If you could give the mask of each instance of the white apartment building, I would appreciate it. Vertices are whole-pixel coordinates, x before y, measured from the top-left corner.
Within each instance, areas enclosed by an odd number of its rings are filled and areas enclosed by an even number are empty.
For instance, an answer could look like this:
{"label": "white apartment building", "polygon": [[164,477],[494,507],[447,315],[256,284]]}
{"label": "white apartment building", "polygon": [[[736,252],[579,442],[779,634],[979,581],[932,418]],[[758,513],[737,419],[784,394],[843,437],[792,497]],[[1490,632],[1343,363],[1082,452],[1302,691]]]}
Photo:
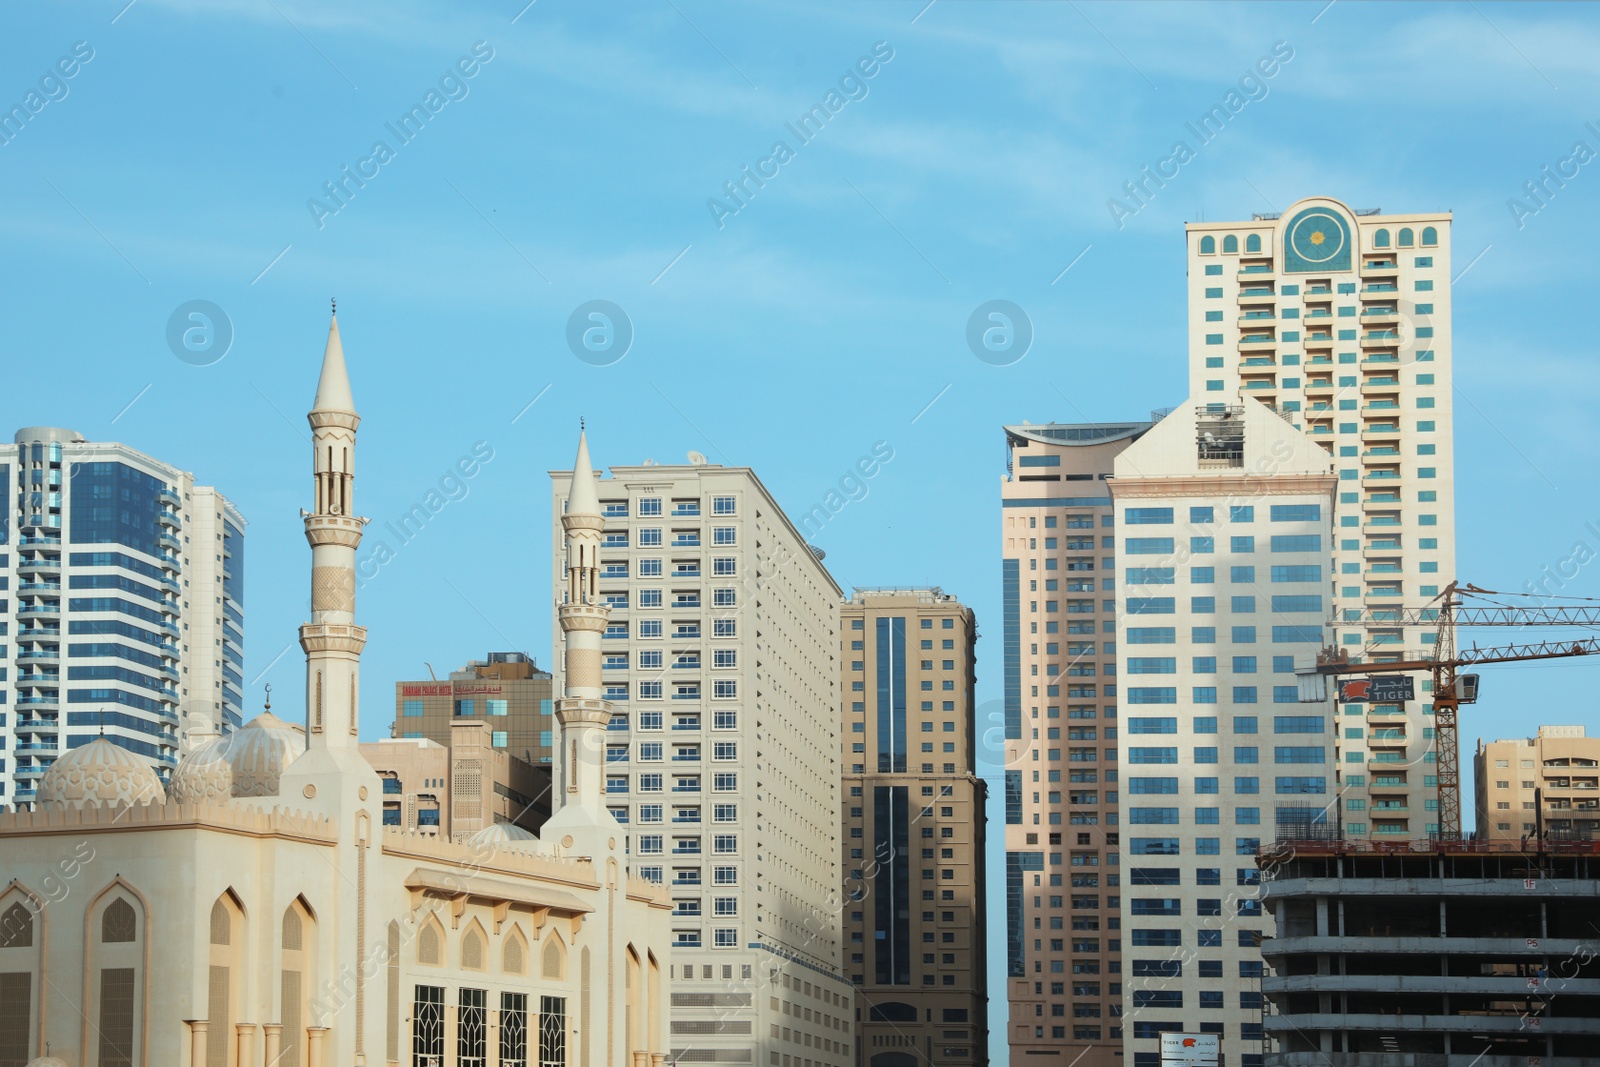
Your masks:
{"label": "white apartment building", "polygon": [[[1433,630],[1387,624],[1386,610],[1425,604],[1455,578],[1450,213],[1392,214],[1354,210],[1333,198],[1302,199],[1280,214],[1258,214],[1246,221],[1190,223],[1187,228],[1191,394],[1199,401],[1233,404],[1240,395],[1256,399],[1299,426],[1333,458],[1337,475],[1334,608],[1340,620],[1335,637],[1340,650],[1375,663],[1432,647]],[[1415,702],[1346,706],[1338,739],[1347,839],[1418,839],[1438,830],[1436,760],[1427,677],[1417,676]]]}
{"label": "white apartment building", "polygon": [[32,807],[38,781],[59,755],[101,737],[146,760],[165,783],[193,736],[201,737],[240,726],[243,701],[244,519],[214,488],[195,484],[193,475],[121,444],[91,442],[68,428],[32,427],[18,431],[13,444],[0,446],[0,479],[9,489],[0,531],[0,586],[12,594],[0,601],[0,657],[12,669],[10,707],[0,714],[0,740],[10,739],[0,763],[0,806]]}
{"label": "white apartment building", "polygon": [[1332,588],[1334,463],[1313,438],[1250,397],[1209,404],[1204,392],[1170,413],[1116,457],[1109,485],[1115,508],[1120,589],[1116,639],[1120,745],[1122,1036],[1127,1067],[1159,1067],[1161,1031],[1217,1033],[1228,1064],[1260,1067],[1264,1055],[1260,939],[1274,932],[1257,899],[1257,850],[1277,837],[1332,837],[1338,817],[1333,704],[1300,704],[1294,661],[1324,647]]}
{"label": "white apartment building", "polygon": [[[606,734],[605,787],[609,810],[625,831],[632,872],[669,887],[673,930],[670,1061],[841,1067],[854,1062],[851,987],[842,970],[839,621],[842,592],[751,469],[703,464],[617,467],[597,483],[603,517],[598,592],[610,611],[600,640],[603,695],[613,711]],[[553,589],[564,587],[566,562],[561,523],[572,472],[552,470]],[[556,657],[553,687],[563,693],[565,665]],[[556,746],[556,780],[570,755]]]}

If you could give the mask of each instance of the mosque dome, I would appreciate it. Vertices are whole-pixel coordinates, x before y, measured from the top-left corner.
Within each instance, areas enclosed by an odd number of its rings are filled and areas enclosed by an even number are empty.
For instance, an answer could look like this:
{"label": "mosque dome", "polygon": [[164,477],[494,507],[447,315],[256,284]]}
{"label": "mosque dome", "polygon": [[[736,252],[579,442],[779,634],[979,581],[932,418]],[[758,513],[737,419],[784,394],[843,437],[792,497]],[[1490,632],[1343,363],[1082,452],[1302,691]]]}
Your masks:
{"label": "mosque dome", "polygon": [[28,1067],[68,1067],[67,1061],[51,1056],[43,1056],[33,1060],[28,1063]]}
{"label": "mosque dome", "polygon": [[502,849],[527,849],[537,845],[539,841],[538,836],[511,823],[495,823],[477,831],[469,836],[464,843],[469,846],[493,850]]}
{"label": "mosque dome", "polygon": [[168,794],[172,801],[180,803],[222,803],[232,797],[232,770],[225,757],[232,734],[213,738],[193,750],[181,760],[171,779]]}
{"label": "mosque dome", "polygon": [[278,795],[281,773],[307,748],[303,732],[267,711],[228,735],[208,741],[183,759],[172,779],[171,798],[184,803],[222,803],[231,798],[273,796]]}
{"label": "mosque dome", "polygon": [[164,802],[165,795],[160,779],[145,760],[100,736],[88,744],[72,750],[56,760],[38,782],[36,797],[45,809],[123,806]]}

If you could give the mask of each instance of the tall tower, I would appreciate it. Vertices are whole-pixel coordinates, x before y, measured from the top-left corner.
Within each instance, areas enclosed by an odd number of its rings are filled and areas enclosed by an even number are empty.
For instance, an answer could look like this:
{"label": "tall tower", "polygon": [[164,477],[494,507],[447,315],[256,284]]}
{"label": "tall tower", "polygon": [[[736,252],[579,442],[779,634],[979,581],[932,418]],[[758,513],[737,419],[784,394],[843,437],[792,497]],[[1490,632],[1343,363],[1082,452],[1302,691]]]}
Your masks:
{"label": "tall tower", "polygon": [[563,635],[565,664],[563,693],[554,703],[561,736],[559,799],[559,809],[551,824],[564,828],[579,825],[619,828],[603,803],[602,769],[605,749],[605,731],[612,713],[601,682],[601,639],[611,611],[598,594],[599,554],[604,523],[585,433],[581,432],[566,511],[561,518],[567,549],[567,571],[558,606],[558,620]]}
{"label": "tall tower", "polygon": [[[1398,608],[1428,604],[1455,575],[1452,399],[1451,214],[1386,214],[1354,209],[1332,198],[1314,197],[1246,221],[1192,223],[1187,226],[1191,394],[1209,404],[1238,405],[1241,394],[1259,400],[1302,429],[1334,458],[1338,486],[1330,616],[1339,620],[1331,636],[1343,653],[1377,665],[1429,649],[1436,637],[1434,626],[1402,626]],[[1439,830],[1437,756],[1427,675],[1415,676],[1416,700],[1400,703],[1344,703],[1332,742],[1338,751],[1338,783],[1345,810],[1342,832],[1348,840],[1416,840]]]}
{"label": "tall tower", "polygon": [[304,516],[305,535],[312,549],[311,620],[300,628],[300,642],[307,657],[307,727],[309,748],[357,749],[359,657],[366,641],[366,629],[354,624],[356,551],[362,536],[362,520],[353,516],[353,488],[356,433],[360,420],[354,406],[336,316],[331,321],[317,392],[308,420],[313,431],[314,511]]}

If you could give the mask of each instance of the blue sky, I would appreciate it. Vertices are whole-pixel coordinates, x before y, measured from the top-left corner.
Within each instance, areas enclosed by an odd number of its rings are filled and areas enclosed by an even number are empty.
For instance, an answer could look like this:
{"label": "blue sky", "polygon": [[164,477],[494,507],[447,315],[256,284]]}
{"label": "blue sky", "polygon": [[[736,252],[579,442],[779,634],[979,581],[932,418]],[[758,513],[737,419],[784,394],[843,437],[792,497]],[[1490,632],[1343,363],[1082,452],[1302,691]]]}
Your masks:
{"label": "blue sky", "polygon": [[[1583,5],[1163,5],[894,3],[748,5],[679,0],[584,6],[569,2],[329,4],[272,0],[117,0],[0,13],[0,103],[19,103],[82,41],[92,52],[0,150],[0,340],[15,369],[0,404],[6,426],[62,424],[181,464],[234,498],[249,520],[248,673],[292,704],[301,679],[294,627],[306,616],[306,552],[297,517],[309,494],[305,422],[332,295],[337,297],[362,425],[358,509],[381,525],[411,508],[479,441],[494,459],[363,587],[369,735],[387,729],[389,683],[509,646],[549,659],[548,468],[569,464],[578,415],[588,417],[597,463],[679,462],[688,450],[752,468],[791,512],[807,510],[880,440],[895,456],[817,538],[840,584],[937,583],[974,606],[981,624],[979,698],[1000,697],[998,527],[1003,422],[1123,420],[1182,400],[1186,391],[1182,222],[1276,209],[1314,193],[1370,208],[1455,211],[1456,264],[1455,309],[1460,577],[1513,591],[1600,538],[1593,410],[1600,383],[1589,320],[1600,166],[1588,163],[1520,226],[1507,201],[1583,142],[1600,152],[1600,17]],[[1594,723],[1589,665],[1493,668],[1461,736],[1516,735],[1549,721]],[[1228,127],[1120,228],[1106,203],[1282,41],[1294,53]],[[979,361],[964,340],[972,309],[993,298],[1022,306],[1036,335],[1026,358],[1005,367]],[[566,343],[568,316],[591,299],[622,307],[635,335],[625,358],[605,366],[578,360]],[[196,298],[221,306],[234,332],[227,356],[205,367],[176,358],[165,339],[173,310]],[[382,139],[393,152],[341,206],[322,186],[361,166]],[[746,166],[772,175],[732,212],[707,206]],[[387,129],[432,89],[443,103],[407,144]],[[844,103],[809,141],[786,128],[833,90]],[[1600,568],[1579,567],[1562,592],[1600,595]],[[878,49],[872,77],[840,84]],[[472,77],[447,78],[478,47]]]}

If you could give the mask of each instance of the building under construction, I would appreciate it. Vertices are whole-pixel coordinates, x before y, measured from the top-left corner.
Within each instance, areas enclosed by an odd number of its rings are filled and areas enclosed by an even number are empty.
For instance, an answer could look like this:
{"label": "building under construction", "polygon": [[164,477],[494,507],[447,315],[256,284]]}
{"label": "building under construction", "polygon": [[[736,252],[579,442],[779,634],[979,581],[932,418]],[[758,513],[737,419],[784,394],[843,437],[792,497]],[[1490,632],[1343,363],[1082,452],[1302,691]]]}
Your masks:
{"label": "building under construction", "polygon": [[1276,936],[1263,939],[1262,954],[1271,971],[1260,984],[1268,1002],[1265,1031],[1276,1051],[1265,1054],[1263,1067],[1591,1067],[1600,1057],[1600,844],[1572,841],[1520,849],[1517,842],[1422,842],[1391,844],[1285,841],[1260,856],[1262,900],[1275,919]]}

